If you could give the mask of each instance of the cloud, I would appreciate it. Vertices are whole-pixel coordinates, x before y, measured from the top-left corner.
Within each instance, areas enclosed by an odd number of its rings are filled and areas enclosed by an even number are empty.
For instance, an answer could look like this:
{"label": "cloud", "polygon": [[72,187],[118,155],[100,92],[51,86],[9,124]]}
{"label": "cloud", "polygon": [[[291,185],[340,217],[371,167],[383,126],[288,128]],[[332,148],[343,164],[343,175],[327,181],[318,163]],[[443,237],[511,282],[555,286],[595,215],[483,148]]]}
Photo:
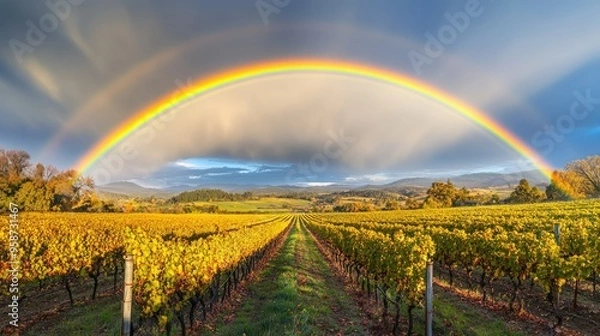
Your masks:
{"label": "cloud", "polygon": [[[25,91],[21,88],[14,85],[14,83],[0,78],[0,92],[2,92],[2,105],[0,108],[0,117],[5,120],[11,120],[5,124],[18,131],[24,125],[30,130],[48,129],[60,124],[61,120],[61,114],[55,103],[54,105],[52,100],[34,100],[30,98],[34,93]],[[23,102],[28,102],[28,108],[23,108]]]}
{"label": "cloud", "polygon": [[41,91],[58,103],[62,103],[63,97],[60,88],[51,73],[35,59],[30,59],[24,62],[24,68],[33,84]]}
{"label": "cloud", "polygon": [[[176,83],[261,60],[302,56],[341,59],[380,65],[394,71],[415,74],[405,55],[411,50],[423,50],[425,31],[435,31],[445,24],[443,11],[459,8],[444,4],[424,15],[415,14],[426,5],[397,3],[377,4],[353,1],[343,8],[318,1],[294,2],[265,28],[252,2],[234,5],[215,2],[205,3],[189,0],[183,5],[108,0],[101,3],[87,1],[73,8],[72,14],[32,53],[26,55],[24,66],[17,62],[9,47],[0,50],[1,118],[10,118],[13,132],[2,134],[13,142],[45,148],[42,161],[67,166],[107,133],[153,101],[177,89]],[[444,160],[448,166],[487,162],[499,164],[515,155],[436,103],[425,102],[405,91],[347,80],[297,78],[297,82],[278,80],[231,88],[200,99],[181,109],[176,118],[162,128],[138,134],[139,162],[127,162],[123,175],[146,174],[169,162],[200,155],[266,161],[297,169],[307,166],[316,155],[321,154],[331,132],[345,132],[357,140],[341,158],[327,161],[329,170],[369,171],[380,169],[414,169],[437,165]],[[511,5],[493,3],[428,67],[421,79],[484,110],[526,140],[557,113],[532,100],[533,95],[546,89],[551,93],[561,89],[551,87],[577,69],[592,72],[586,64],[600,55],[597,39],[599,4],[590,1],[578,6],[563,4],[540,9],[537,5],[522,3]],[[25,39],[27,20],[37,20],[49,10],[44,4],[7,3],[3,5],[1,39],[7,41],[11,38]],[[569,146],[579,151],[586,146],[573,141]],[[553,98],[547,105],[558,105]]]}
{"label": "cloud", "polygon": [[[213,157],[296,165],[316,164],[317,157],[332,170],[366,172],[435,162],[438,155],[445,151],[458,150],[464,153],[459,157],[462,164],[516,156],[490,136],[464,117],[440,104],[404,89],[366,79],[332,74],[310,74],[302,73],[257,79],[232,86],[199,98],[172,113],[169,121],[155,121],[130,136],[124,143],[137,154],[134,160],[125,160],[120,176],[147,175],[167,163],[193,157]],[[478,145],[457,148],[453,146],[474,142]],[[105,156],[108,161],[120,149],[118,145],[116,151]]]}
{"label": "cloud", "polygon": [[[106,68],[102,63],[106,63],[105,53],[112,55],[117,48],[108,48],[102,41],[110,38],[100,38],[93,34],[83,35],[83,22],[89,31],[102,30],[97,22],[78,18],[68,21],[66,27],[67,35],[91,62],[111,76],[103,75],[84,95],[57,133],[45,146],[44,152],[51,154],[67,137],[85,134],[103,135],[123,119],[141,109],[158,96],[169,94],[187,84],[191,81],[216,72],[216,68],[225,69],[266,59],[285,58],[294,52],[288,48],[297,49],[297,53],[304,53],[309,49],[324,55],[346,55],[349,48],[362,45],[361,49],[368,50],[378,46],[385,46],[389,49],[398,50],[416,46],[408,39],[391,36],[377,31],[350,25],[325,23],[270,25],[274,29],[266,30],[263,25],[235,26],[219,31],[207,31],[203,34],[186,39],[176,36],[165,38],[155,37],[153,52],[141,54],[133,52],[126,53],[120,50],[117,54],[131,58],[132,62],[124,71]],[[294,39],[310,37],[317,46],[296,44],[288,45],[289,40],[281,41],[281,34]],[[111,26],[108,31],[115,35],[119,35],[121,30]],[[104,77],[110,78],[110,81],[102,81]],[[387,51],[387,55],[398,52]],[[242,55],[237,50],[245,50]],[[154,83],[150,87],[147,83]]]}
{"label": "cloud", "polygon": [[105,72],[107,69],[106,61],[101,57],[100,50],[94,50],[89,42],[91,40],[83,35],[80,19],[76,16],[74,16],[65,22],[65,32],[68,37],[71,41],[82,54],[88,59],[95,69],[99,72]]}
{"label": "cloud", "polygon": [[334,185],[337,183],[335,182],[306,182],[302,183],[299,183],[299,186],[312,187],[324,187]]}
{"label": "cloud", "polygon": [[358,176],[349,176],[344,179],[346,182],[353,183],[384,183],[393,181],[398,179],[392,174],[380,173],[378,174],[370,174]]}
{"label": "cloud", "polygon": [[[146,186],[149,185],[161,188],[184,185],[188,186],[207,187],[225,186],[230,185],[247,185],[251,184],[260,185],[276,185],[285,184],[285,174],[290,169],[290,165],[284,166],[266,166],[262,165],[255,168],[241,168],[221,167],[207,168],[185,167],[178,164],[171,163],[162,167],[157,171],[141,179],[131,179],[130,181]],[[227,161],[222,162],[224,165]]]}
{"label": "cloud", "polygon": [[[499,113],[519,113],[528,112],[531,117],[537,118],[541,122],[543,114],[528,103],[528,97],[548,87],[590,61],[600,57],[600,46],[597,35],[598,26],[597,13],[600,8],[600,4],[588,1],[588,6],[571,6],[553,11],[540,11],[537,6],[525,3],[521,6],[507,6],[503,4],[495,4],[486,9],[482,16],[480,23],[474,22],[457,41],[447,58],[444,54],[436,68],[432,69],[441,75],[440,80],[452,85],[452,90],[482,108]],[[482,77],[473,72],[476,68],[487,74]]]}
{"label": "cloud", "polygon": [[245,169],[234,168],[225,167],[221,168],[215,168],[203,169],[199,170],[197,169],[189,172],[188,179],[198,179],[210,177],[221,176],[225,176],[243,173],[247,173],[249,171]]}

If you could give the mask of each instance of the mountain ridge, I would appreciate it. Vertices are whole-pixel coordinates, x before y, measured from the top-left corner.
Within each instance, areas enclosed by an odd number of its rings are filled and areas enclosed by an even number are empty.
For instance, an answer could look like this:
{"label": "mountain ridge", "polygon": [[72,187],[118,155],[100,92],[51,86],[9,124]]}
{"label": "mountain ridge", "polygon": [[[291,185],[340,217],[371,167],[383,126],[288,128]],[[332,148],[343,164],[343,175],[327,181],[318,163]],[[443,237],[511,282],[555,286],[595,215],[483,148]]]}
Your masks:
{"label": "mountain ridge", "polygon": [[[410,177],[383,184],[361,185],[336,184],[324,186],[265,185],[245,184],[227,184],[210,186],[198,185],[179,185],[162,188],[150,188],[128,181],[119,181],[95,187],[99,193],[109,194],[113,196],[118,195],[133,197],[161,197],[165,198],[173,196],[184,191],[203,189],[220,189],[230,192],[244,192],[248,191],[258,194],[280,194],[304,192],[317,193],[327,193],[345,191],[375,190],[400,192],[413,191],[423,191],[430,187],[433,182],[449,180],[448,178],[438,177]],[[542,187],[549,183],[548,179],[539,171],[532,170],[515,173],[501,173],[483,172],[458,175],[449,178],[452,183],[459,188],[463,187],[471,189],[485,189],[504,188],[509,189],[514,188],[522,178],[529,180],[530,184]]]}

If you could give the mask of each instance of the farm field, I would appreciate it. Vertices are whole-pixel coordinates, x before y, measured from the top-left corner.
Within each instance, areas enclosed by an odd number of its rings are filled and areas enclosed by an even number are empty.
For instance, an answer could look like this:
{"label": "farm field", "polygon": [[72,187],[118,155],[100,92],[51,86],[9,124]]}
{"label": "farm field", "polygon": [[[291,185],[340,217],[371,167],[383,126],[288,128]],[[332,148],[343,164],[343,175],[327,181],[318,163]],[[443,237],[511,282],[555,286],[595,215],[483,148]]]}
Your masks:
{"label": "farm field", "polygon": [[[134,257],[133,318],[136,335],[185,334],[259,335],[298,334],[386,335],[424,332],[423,312],[426,264],[431,259],[434,263],[434,332],[441,335],[549,335],[559,330],[566,335],[596,335],[600,318],[600,297],[596,288],[600,263],[600,201],[579,201],[575,202],[435,210],[397,211],[345,214],[160,215],[156,214],[22,214],[20,238],[22,276],[19,283],[22,331],[27,335],[113,335],[119,331],[123,280],[123,258],[126,254]],[[1,252],[7,261],[9,252],[5,246]],[[4,273],[11,266],[2,263]]]}
{"label": "farm field", "polygon": [[310,209],[311,202],[306,200],[294,199],[274,198],[267,197],[256,200],[234,201],[195,202],[194,205],[199,206],[209,206],[213,205],[218,206],[220,211],[231,212],[288,212],[293,209],[305,210]]}

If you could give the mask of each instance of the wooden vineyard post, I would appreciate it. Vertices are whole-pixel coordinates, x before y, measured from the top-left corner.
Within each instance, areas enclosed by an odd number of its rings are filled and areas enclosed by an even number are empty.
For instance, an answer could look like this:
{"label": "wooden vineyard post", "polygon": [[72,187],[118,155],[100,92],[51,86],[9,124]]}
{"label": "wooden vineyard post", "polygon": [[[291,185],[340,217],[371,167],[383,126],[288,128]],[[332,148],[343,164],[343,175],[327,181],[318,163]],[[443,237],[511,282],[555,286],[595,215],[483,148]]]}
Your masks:
{"label": "wooden vineyard post", "polygon": [[[554,232],[556,243],[560,248],[561,239],[561,236],[560,225],[558,224],[554,224]],[[555,299],[557,307],[558,310],[559,299],[560,301],[560,295],[558,291],[558,284],[556,284],[555,293]]]}
{"label": "wooden vineyard post", "polygon": [[132,293],[133,271],[133,258],[130,254],[125,257],[125,264],[124,285],[123,298],[122,313],[123,311],[122,321],[121,336],[131,336],[132,322],[131,318],[132,308]]}
{"label": "wooden vineyard post", "polygon": [[[554,284],[552,285],[554,286],[553,291],[553,307],[555,311],[556,316],[558,320],[558,324],[560,325],[562,321],[562,317],[560,313],[560,297],[558,279],[556,279]],[[561,237],[560,224],[554,224],[554,234],[556,242],[560,249]]]}
{"label": "wooden vineyard post", "polygon": [[433,324],[433,262],[431,259],[427,262],[426,275],[426,290],[425,311],[426,317],[425,315],[426,325],[425,332],[425,336],[432,336],[433,334],[432,328]]}

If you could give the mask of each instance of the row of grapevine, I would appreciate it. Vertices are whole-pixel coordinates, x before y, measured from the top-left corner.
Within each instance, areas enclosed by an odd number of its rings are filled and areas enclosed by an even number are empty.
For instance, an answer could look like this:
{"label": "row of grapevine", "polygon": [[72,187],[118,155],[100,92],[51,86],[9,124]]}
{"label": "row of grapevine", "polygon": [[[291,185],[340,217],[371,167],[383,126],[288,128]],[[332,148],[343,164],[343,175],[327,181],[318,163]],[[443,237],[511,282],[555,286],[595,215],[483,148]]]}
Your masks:
{"label": "row of grapevine", "polygon": [[140,308],[142,320],[151,319],[158,323],[159,330],[166,328],[169,333],[171,323],[176,317],[179,322],[183,333],[186,329],[186,318],[191,326],[194,321],[193,315],[199,303],[202,307],[202,312],[206,312],[205,294],[210,291],[212,305],[218,298],[221,279],[234,279],[229,284],[237,282],[244,267],[251,266],[277,238],[281,237],[290,224],[289,216],[258,226],[241,228],[234,231],[216,234],[204,239],[191,240],[178,238],[164,239],[161,235],[150,233],[140,228],[126,230],[126,238],[125,249],[127,254],[133,256],[135,267],[133,288],[135,301]]}
{"label": "row of grapevine", "polygon": [[[596,274],[600,273],[600,207],[597,201],[586,201],[560,204],[551,204],[523,207],[523,213],[512,207],[484,207],[480,209],[454,210],[386,212],[352,215],[331,214],[318,216],[319,220],[344,229],[366,229],[390,236],[398,234],[419,237],[425,235],[431,237],[437,247],[433,259],[448,271],[452,283],[454,273],[461,269],[465,274],[470,288],[476,280],[485,302],[491,283],[501,280],[510,286],[508,304],[512,311],[517,303],[519,310],[523,307],[522,295],[526,285],[537,284],[545,290],[560,324],[562,319],[558,296],[567,281],[572,284],[574,294],[572,304],[576,308],[580,284],[588,279],[593,281],[594,295]],[[561,230],[558,238],[554,232],[555,225]]]}
{"label": "row of grapevine", "polygon": [[[109,214],[40,213],[23,213],[20,217],[19,237],[18,241],[19,281],[24,284],[38,282],[40,287],[62,282],[69,295],[69,300],[73,303],[71,288],[74,280],[80,281],[85,278],[91,278],[93,282],[92,298],[96,296],[99,279],[104,274],[111,276],[116,288],[118,273],[122,272],[125,247],[125,228],[141,229],[148,233],[167,239],[177,237],[181,239],[193,240],[221,232],[233,232],[238,229],[259,226],[281,220],[283,216],[265,215],[231,215],[225,216],[205,214],[195,215],[132,214],[125,215]],[[10,267],[8,245],[1,245],[0,250],[0,272],[6,276]],[[0,240],[8,241],[8,231],[3,229],[0,233]],[[32,286],[21,286],[19,295],[23,297],[23,291],[32,291]],[[28,294],[29,300],[35,298],[32,292]]]}
{"label": "row of grapevine", "polygon": [[[425,287],[425,272],[427,263],[435,253],[435,245],[433,241],[428,235],[422,234],[405,235],[399,231],[392,235],[388,235],[368,229],[348,227],[341,225],[322,224],[313,218],[309,218],[306,225],[312,233],[329,244],[336,252],[336,259],[357,274],[357,278],[373,279],[376,284],[382,283],[385,293],[389,289],[395,293],[394,297],[399,299],[407,305],[409,318],[408,329],[410,334],[413,328],[413,310],[423,302]],[[399,308],[396,304],[397,311],[394,331],[398,331],[398,318]],[[397,304],[396,298],[393,302]]]}
{"label": "row of grapevine", "polygon": [[411,211],[379,212],[371,212],[350,214],[344,213],[327,214],[323,219],[333,223],[352,223],[359,224],[372,222],[378,224],[422,226],[442,226],[449,229],[459,228],[469,232],[473,232],[493,226],[501,226],[507,230],[523,232],[535,230],[544,230],[551,231],[554,225],[582,220],[595,222],[600,218],[600,203],[595,200],[557,203],[548,203],[521,205],[468,207],[441,209],[430,209],[426,211],[415,210]]}
{"label": "row of grapevine", "polygon": [[[437,252],[434,258],[448,269],[452,281],[453,269],[457,266],[461,267],[469,276],[477,271],[481,273],[478,280],[485,299],[486,294],[485,285],[501,277],[508,277],[513,287],[513,296],[510,301],[511,310],[515,299],[520,299],[519,294],[526,280],[534,280],[551,294],[560,290],[566,281],[573,281],[577,293],[579,282],[600,272],[600,225],[585,219],[561,223],[560,241],[556,240],[553,231],[533,226],[530,231],[515,231],[499,226],[487,226],[483,229],[475,230],[471,227],[454,225],[450,228],[443,225],[432,225],[423,226],[396,224],[359,223],[343,223],[345,227],[365,228],[390,235],[400,231],[404,234],[425,233],[433,238],[437,247]],[[574,306],[578,303],[575,295]]]}

